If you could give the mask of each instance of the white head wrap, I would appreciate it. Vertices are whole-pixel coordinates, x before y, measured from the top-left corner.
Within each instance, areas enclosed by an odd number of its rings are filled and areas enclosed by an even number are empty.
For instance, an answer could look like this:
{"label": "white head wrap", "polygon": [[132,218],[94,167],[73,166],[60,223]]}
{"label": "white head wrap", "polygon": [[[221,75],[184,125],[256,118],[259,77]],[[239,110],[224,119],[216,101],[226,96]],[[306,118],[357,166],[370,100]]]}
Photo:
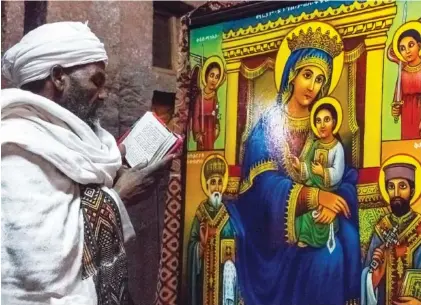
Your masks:
{"label": "white head wrap", "polygon": [[30,82],[43,79],[50,75],[51,69],[54,65],[60,65],[63,67],[68,67],[102,61],[107,63],[108,58],[104,46],[97,37],[86,24],[79,22],[57,22],[43,25],[31,31],[24,36],[21,41],[8,50],[4,55],[2,59],[2,75],[18,87]]}

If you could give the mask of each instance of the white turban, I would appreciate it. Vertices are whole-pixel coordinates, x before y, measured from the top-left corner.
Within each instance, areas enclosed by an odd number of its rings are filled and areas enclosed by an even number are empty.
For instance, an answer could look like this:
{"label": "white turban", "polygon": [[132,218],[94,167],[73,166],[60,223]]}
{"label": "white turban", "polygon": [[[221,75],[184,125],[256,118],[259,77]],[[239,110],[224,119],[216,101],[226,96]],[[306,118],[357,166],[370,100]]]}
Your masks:
{"label": "white turban", "polygon": [[43,25],[31,31],[24,36],[21,41],[8,50],[4,55],[2,59],[2,75],[18,87],[30,82],[43,79],[50,75],[51,69],[54,65],[60,65],[63,67],[67,67],[103,61],[107,63],[108,58],[104,46],[97,37],[86,24],[79,22],[57,22]]}

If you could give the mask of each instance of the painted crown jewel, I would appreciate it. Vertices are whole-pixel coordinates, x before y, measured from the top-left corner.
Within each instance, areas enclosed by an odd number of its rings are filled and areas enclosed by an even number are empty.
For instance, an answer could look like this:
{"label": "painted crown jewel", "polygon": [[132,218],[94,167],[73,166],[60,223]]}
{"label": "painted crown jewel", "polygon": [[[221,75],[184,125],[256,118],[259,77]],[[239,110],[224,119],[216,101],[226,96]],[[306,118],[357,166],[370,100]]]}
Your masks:
{"label": "painted crown jewel", "polygon": [[288,45],[291,51],[292,52],[299,49],[308,48],[314,48],[322,50],[329,54],[333,58],[337,56],[342,52],[343,46],[342,41],[337,42],[337,35],[330,37],[330,31],[328,30],[323,34],[321,29],[319,26],[314,33],[313,30],[310,26],[306,34],[302,29],[297,36],[294,32],[291,38],[287,38]]}

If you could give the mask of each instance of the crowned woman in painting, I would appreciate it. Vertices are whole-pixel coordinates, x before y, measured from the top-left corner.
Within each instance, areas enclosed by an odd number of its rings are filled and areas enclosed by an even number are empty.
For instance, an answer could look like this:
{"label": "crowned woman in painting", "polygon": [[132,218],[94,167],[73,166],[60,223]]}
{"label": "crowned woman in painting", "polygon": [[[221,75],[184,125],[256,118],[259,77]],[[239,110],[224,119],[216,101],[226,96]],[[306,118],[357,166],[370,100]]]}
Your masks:
{"label": "crowned woman in painting", "polygon": [[219,105],[217,91],[224,81],[225,77],[222,60],[217,56],[210,56],[204,63],[199,73],[193,73],[197,80],[192,79],[192,85],[195,86],[200,82],[199,86],[191,89],[193,102],[194,104],[193,109],[192,124],[191,128],[194,140],[197,144],[197,150],[214,150],[214,144],[220,133],[220,124]]}
{"label": "crowned woman in painting", "polygon": [[[276,63],[275,77],[279,85],[279,92],[274,106],[262,116],[253,128],[244,145],[245,152],[242,168],[239,197],[226,205],[234,228],[237,233],[236,244],[237,249],[236,264],[241,292],[247,305],[269,304],[274,305],[334,305],[357,304],[360,293],[360,276],[361,270],[356,187],[357,171],[346,166],[341,180],[333,192],[313,186],[308,186],[294,167],[292,156],[297,156],[303,162],[307,159],[315,139],[310,126],[310,114],[312,105],[319,99],[331,93],[339,80],[343,65],[343,44],[337,31],[329,25],[321,22],[311,22],[299,26],[289,33],[281,44]],[[335,233],[335,246],[333,250],[326,247],[299,247],[296,229],[297,218],[311,211],[320,211],[319,223],[326,224],[336,221],[338,229]]]}

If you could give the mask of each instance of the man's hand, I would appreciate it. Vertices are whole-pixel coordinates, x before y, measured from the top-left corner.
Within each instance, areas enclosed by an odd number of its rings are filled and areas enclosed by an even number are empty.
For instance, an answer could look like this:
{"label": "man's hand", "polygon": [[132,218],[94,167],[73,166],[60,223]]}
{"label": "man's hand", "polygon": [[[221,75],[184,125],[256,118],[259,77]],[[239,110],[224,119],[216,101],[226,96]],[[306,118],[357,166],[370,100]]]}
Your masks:
{"label": "man's hand", "polygon": [[379,265],[377,269],[373,271],[372,277],[373,287],[376,288],[379,284],[385,273],[386,264],[385,261],[385,256],[384,249],[380,248],[376,248],[373,253],[372,260],[378,261]]}
{"label": "man's hand", "polygon": [[321,163],[317,162],[312,162],[312,169],[311,169],[313,174],[323,177],[324,174],[323,169],[323,165],[322,167]]}
{"label": "man's hand", "polygon": [[171,154],[165,157],[161,160],[151,165],[149,165],[145,162],[129,169],[124,169],[114,186],[114,190],[118,193],[121,199],[126,205],[137,199],[151,190],[155,183],[171,165],[172,161],[179,156]]}
{"label": "man's hand", "polygon": [[397,305],[421,305],[421,301],[413,297],[408,297],[402,296],[404,297],[399,297],[398,300],[393,301],[394,304]]}
{"label": "man's hand", "polygon": [[342,213],[346,216],[348,219],[351,215],[348,204],[346,202],[343,198],[333,193],[332,193],[325,191],[321,190],[320,189],[318,198],[319,202],[319,206],[320,205],[329,209],[337,214]]}
{"label": "man's hand", "polygon": [[323,224],[329,224],[333,222],[336,217],[336,213],[326,207],[320,206],[320,207],[318,210],[319,215],[315,218],[315,222]]}

